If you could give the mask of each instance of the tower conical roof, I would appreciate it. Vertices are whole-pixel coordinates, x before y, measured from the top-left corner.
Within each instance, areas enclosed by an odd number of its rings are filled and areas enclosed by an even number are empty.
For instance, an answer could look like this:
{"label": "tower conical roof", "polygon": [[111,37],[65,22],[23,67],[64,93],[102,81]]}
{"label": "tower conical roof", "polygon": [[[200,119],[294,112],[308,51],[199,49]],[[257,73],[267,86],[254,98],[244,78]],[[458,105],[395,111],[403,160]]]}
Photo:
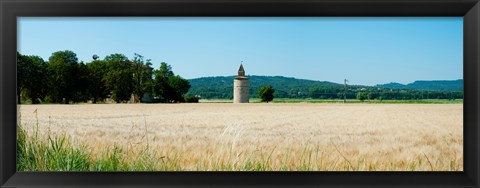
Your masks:
{"label": "tower conical roof", "polygon": [[245,76],[245,72],[242,64],[241,64],[238,71],[238,76]]}

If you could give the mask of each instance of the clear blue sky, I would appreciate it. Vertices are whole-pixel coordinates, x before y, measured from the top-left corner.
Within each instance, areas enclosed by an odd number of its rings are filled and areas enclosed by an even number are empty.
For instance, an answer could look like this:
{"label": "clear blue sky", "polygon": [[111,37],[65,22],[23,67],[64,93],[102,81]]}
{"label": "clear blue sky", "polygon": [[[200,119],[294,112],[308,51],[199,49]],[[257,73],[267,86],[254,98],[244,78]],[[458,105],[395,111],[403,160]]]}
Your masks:
{"label": "clear blue sky", "polygon": [[171,64],[174,72],[188,79],[209,76],[222,76],[235,75],[242,60],[247,75],[256,75],[283,76],[342,83],[344,78],[350,80],[350,84],[372,85],[392,82],[409,83],[418,80],[451,80],[463,78],[463,19],[459,17],[428,18],[424,17],[411,18],[235,18],[34,18],[23,17],[18,19],[18,52],[27,55],[38,55],[46,60],[55,51],[70,50],[76,53],[80,61],[90,62],[94,53],[102,58],[113,53],[121,53],[132,59],[135,52],[151,60],[157,70],[161,61]]}

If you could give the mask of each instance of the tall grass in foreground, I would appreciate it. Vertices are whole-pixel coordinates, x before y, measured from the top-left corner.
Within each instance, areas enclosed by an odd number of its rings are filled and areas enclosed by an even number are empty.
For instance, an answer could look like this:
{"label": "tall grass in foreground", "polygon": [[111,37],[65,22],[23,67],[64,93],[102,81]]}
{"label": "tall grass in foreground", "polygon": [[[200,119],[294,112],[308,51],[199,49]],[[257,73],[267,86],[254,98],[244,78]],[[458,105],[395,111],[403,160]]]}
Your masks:
{"label": "tall grass in foreground", "polygon": [[[74,146],[66,135],[52,136],[42,139],[35,134],[31,136],[19,125],[17,141],[17,171],[189,171],[193,170],[200,171],[316,171],[374,171],[378,170],[387,171],[428,171],[432,170],[451,171],[462,170],[463,159],[443,160],[442,156],[434,157],[425,155],[419,156],[410,161],[392,161],[388,163],[377,161],[363,157],[358,157],[354,159],[350,156],[344,154],[336,147],[336,153],[327,153],[319,148],[304,147],[297,151],[290,150],[284,151],[276,151],[275,148],[269,151],[256,150],[250,153],[230,151],[222,154],[211,153],[203,156],[197,156],[194,167],[188,165],[184,162],[193,160],[179,152],[163,153],[147,146],[133,150],[114,145],[106,148],[100,153],[91,153],[86,146]],[[272,159],[272,153],[283,152],[281,159]]]}
{"label": "tall grass in foreground", "polygon": [[[88,151],[87,146],[74,146],[66,135],[62,135],[53,137],[50,136],[46,139],[41,139],[37,136],[28,136],[26,130],[19,126],[17,136],[17,171],[140,171],[161,170],[153,167],[159,166],[154,154],[149,152],[148,148],[135,153],[126,152],[118,146],[106,147],[100,154],[94,155]],[[129,156],[128,158],[128,154],[134,154],[136,158]]]}

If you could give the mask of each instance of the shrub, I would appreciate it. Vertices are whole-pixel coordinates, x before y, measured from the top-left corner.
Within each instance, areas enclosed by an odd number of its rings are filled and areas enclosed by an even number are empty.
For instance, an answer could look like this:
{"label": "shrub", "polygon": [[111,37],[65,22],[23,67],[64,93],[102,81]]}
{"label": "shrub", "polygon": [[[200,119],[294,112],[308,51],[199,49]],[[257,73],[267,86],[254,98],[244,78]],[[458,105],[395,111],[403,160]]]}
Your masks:
{"label": "shrub", "polygon": [[185,102],[190,103],[198,103],[200,98],[200,97],[192,95],[188,95],[184,97],[185,101]]}
{"label": "shrub", "polygon": [[357,93],[357,97],[356,95],[357,100],[359,100],[363,102],[366,98],[367,100],[367,94],[364,92],[361,92]]}
{"label": "shrub", "polygon": [[275,91],[272,87],[271,85],[269,85],[262,87],[259,91],[259,95],[261,99],[262,102],[267,102],[272,101],[274,97],[273,94]]}

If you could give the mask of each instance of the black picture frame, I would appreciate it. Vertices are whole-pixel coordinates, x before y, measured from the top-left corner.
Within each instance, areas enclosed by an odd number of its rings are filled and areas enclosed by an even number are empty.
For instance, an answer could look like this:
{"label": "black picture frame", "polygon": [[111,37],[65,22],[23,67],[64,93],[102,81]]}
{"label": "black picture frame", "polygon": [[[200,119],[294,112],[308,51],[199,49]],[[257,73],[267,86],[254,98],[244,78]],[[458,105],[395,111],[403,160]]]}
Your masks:
{"label": "black picture frame", "polygon": [[[0,0],[0,42],[0,89],[0,187],[473,187],[479,187],[480,175],[479,170],[480,147],[479,114],[480,44],[480,0],[295,0],[126,0],[62,0]],[[464,20],[464,162],[464,172],[16,172],[16,83],[17,17],[24,17],[36,16],[88,16],[110,17],[125,16],[143,17],[156,16],[248,16],[286,16],[290,17],[309,16],[435,16],[462,16]]]}

